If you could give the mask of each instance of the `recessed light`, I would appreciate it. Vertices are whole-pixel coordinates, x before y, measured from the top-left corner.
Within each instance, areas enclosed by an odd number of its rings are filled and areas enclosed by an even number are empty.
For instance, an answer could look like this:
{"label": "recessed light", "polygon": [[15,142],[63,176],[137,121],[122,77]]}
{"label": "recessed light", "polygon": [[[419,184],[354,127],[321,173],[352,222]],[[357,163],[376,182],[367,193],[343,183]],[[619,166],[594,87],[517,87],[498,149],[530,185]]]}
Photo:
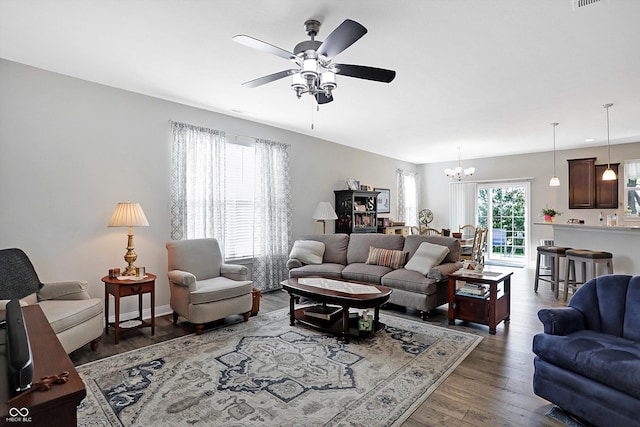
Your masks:
{"label": "recessed light", "polygon": [[595,140],[595,138],[589,138],[584,140],[586,141],[584,142],[594,142]]}

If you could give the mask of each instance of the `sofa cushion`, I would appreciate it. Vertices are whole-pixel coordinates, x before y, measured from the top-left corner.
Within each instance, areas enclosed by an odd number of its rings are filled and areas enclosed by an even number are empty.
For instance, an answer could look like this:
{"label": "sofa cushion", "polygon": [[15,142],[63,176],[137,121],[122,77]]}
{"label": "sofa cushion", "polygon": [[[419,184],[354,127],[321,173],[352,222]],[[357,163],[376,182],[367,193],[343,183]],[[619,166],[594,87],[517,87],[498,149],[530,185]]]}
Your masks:
{"label": "sofa cushion", "polygon": [[298,240],[295,241],[288,258],[300,260],[303,264],[322,264],[325,250],[325,243],[313,240]]}
{"label": "sofa cushion", "polygon": [[355,233],[350,235],[348,248],[347,251],[347,264],[362,263],[366,263],[369,253],[369,248],[373,246],[374,247],[383,249],[402,250],[404,245],[404,237],[401,235],[390,235],[369,233],[359,234]]}
{"label": "sofa cushion", "polygon": [[406,253],[402,251],[370,247],[366,264],[384,266],[396,269],[403,267],[406,259]]}
{"label": "sofa cushion", "polygon": [[429,295],[436,293],[437,287],[437,282],[416,271],[408,270],[403,268],[403,269],[394,270],[382,277],[381,284],[391,288],[404,290],[409,292],[418,293]]}
{"label": "sofa cushion", "polygon": [[405,266],[406,269],[416,271],[426,276],[433,267],[440,264],[449,252],[449,248],[448,247],[430,243],[425,241],[421,243],[417,250]]}
{"label": "sofa cushion", "polygon": [[50,300],[42,301],[38,303],[50,324],[54,332],[58,334],[66,330],[82,324],[96,316],[103,316],[103,301],[99,298],[91,298],[80,300]]}
{"label": "sofa cushion", "polygon": [[381,278],[386,274],[394,270],[385,266],[373,265],[362,263],[354,263],[346,266],[342,272],[342,278],[350,280],[375,284],[381,284]]}
{"label": "sofa cushion", "polygon": [[588,330],[583,330],[564,336],[545,334],[538,334],[534,336],[533,345],[533,352],[540,357],[548,362],[579,374],[640,399],[640,343],[616,336]]}
{"label": "sofa cushion", "polygon": [[317,265],[311,264],[289,270],[289,278],[307,277],[316,276],[327,278],[339,279],[343,278],[341,274],[345,266],[341,264],[329,263],[325,263]]}
{"label": "sofa cushion", "polygon": [[409,260],[414,255],[422,242],[427,242],[440,245],[449,248],[449,252],[441,263],[452,263],[460,261],[460,244],[459,240],[450,237],[418,235],[410,235],[405,238],[403,251],[409,252]]}
{"label": "sofa cushion", "polygon": [[197,282],[198,290],[191,292],[191,304],[200,304],[218,301],[236,297],[247,294],[251,294],[252,290],[252,281],[237,281],[229,279],[221,276]]}
{"label": "sofa cushion", "polygon": [[347,264],[347,249],[350,239],[348,234],[340,233],[336,234],[310,235],[300,237],[304,240],[315,240],[324,243],[325,247],[325,251],[323,257],[323,263],[331,263],[345,265]]}

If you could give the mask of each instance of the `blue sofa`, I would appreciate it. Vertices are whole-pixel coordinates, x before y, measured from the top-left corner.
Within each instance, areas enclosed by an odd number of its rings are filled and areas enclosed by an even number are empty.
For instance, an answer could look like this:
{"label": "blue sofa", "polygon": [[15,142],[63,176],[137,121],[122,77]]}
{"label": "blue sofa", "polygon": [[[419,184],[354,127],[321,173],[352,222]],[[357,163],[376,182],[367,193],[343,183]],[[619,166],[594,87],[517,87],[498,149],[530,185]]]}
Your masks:
{"label": "blue sofa", "polygon": [[558,406],[567,412],[595,426],[640,426],[640,276],[616,275],[606,275],[591,280],[581,286],[572,298],[568,307],[539,310],[538,317],[544,325],[544,333],[534,335],[533,346],[535,370],[533,380],[534,393]]}

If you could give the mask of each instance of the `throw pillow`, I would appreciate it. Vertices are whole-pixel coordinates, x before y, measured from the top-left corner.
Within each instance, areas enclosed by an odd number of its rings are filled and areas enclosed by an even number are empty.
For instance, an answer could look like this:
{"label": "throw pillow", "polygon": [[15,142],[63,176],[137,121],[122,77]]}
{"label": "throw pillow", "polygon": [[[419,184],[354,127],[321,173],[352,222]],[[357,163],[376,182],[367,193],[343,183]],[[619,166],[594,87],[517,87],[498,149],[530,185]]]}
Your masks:
{"label": "throw pillow", "polygon": [[415,253],[405,265],[405,269],[419,272],[426,276],[433,267],[441,263],[449,252],[449,248],[445,246],[434,244],[427,242],[422,242]]}
{"label": "throw pillow", "polygon": [[398,250],[393,250],[371,247],[369,249],[369,253],[366,264],[370,264],[384,266],[394,269],[398,269],[403,267],[408,253]]}
{"label": "throw pillow", "polygon": [[294,242],[289,258],[298,260],[305,264],[322,264],[325,250],[325,243],[312,240],[298,240]]}

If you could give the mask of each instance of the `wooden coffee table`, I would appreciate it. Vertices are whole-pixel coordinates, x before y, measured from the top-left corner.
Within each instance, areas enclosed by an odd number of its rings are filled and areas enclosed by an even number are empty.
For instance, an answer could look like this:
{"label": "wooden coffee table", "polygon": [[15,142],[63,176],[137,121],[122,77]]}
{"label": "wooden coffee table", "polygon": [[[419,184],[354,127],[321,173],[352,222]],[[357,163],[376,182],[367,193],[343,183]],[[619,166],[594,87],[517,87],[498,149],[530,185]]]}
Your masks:
{"label": "wooden coffee table", "polygon": [[[339,281],[374,287],[378,289],[380,293],[362,294],[355,294],[342,292],[299,283],[297,277],[281,282],[284,290],[288,291],[290,298],[290,325],[294,326],[296,319],[300,322],[322,330],[342,336],[345,343],[349,342],[349,336],[361,336],[357,326],[350,328],[349,308],[374,308],[373,327],[371,333],[375,333],[386,326],[379,321],[379,307],[389,299],[393,290],[387,287],[346,280]],[[341,319],[329,320],[323,320],[304,315],[305,307],[295,308],[296,299],[301,296],[323,303],[336,305],[342,307],[342,314]]]}

